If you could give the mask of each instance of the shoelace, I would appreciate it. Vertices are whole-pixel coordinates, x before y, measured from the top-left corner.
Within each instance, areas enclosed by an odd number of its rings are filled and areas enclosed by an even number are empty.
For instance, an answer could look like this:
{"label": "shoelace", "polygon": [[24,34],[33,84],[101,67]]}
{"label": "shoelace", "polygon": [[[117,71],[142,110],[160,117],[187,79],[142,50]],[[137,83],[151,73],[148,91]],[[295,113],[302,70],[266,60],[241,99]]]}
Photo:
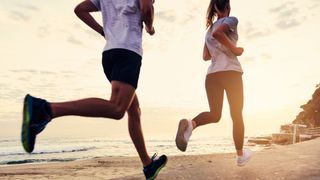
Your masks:
{"label": "shoelace", "polygon": [[155,154],[151,157],[151,162],[152,160],[151,164],[150,164],[144,168],[144,172],[145,171],[151,167],[152,166],[153,166],[154,161],[158,159],[157,157],[157,153],[153,153]]}
{"label": "shoelace", "polygon": [[152,162],[153,161],[158,159],[157,156],[159,154],[155,153],[154,154],[151,158]]}

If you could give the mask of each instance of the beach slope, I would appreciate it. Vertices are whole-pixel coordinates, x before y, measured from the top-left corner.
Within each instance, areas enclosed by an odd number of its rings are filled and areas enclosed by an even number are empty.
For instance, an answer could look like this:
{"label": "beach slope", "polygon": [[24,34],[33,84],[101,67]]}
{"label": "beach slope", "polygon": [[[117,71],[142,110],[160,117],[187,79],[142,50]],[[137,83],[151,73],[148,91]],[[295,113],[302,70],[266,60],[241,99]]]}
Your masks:
{"label": "beach slope", "polygon": [[[169,160],[167,165],[159,174],[158,179],[168,180],[169,179],[232,179],[297,179],[320,179],[320,138],[292,145],[282,146],[275,146],[270,149],[259,152],[254,152],[254,155],[248,164],[243,167],[238,167],[235,163],[234,154],[215,154],[209,155],[181,156],[169,156]],[[111,157],[93,159],[69,162],[25,165],[0,167],[0,179],[78,179],[143,179],[144,177],[142,173],[141,164],[138,158]]]}

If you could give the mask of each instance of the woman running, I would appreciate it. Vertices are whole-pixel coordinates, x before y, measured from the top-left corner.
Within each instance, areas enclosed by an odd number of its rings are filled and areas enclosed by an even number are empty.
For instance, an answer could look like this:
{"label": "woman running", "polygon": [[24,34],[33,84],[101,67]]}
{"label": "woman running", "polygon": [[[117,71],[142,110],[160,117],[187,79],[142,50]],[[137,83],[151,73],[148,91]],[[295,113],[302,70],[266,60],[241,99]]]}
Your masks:
{"label": "woman running", "polygon": [[[176,144],[179,150],[184,151],[186,150],[188,142],[193,130],[200,126],[212,123],[217,123],[221,119],[222,105],[223,107],[224,90],[226,92],[230,108],[230,111],[233,122],[233,137],[237,153],[236,162],[238,166],[244,166],[249,160],[252,153],[249,149],[243,149],[244,135],[244,126],[242,114],[243,106],[243,95],[242,68],[237,56],[241,56],[244,50],[242,47],[237,47],[238,34],[237,29],[238,21],[236,17],[229,16],[231,8],[229,0],[211,0],[207,12],[207,21],[206,25],[207,29],[203,51],[203,59],[206,61],[211,59],[211,64],[208,69],[205,84],[207,96],[210,108],[210,112],[203,112],[191,120],[182,119],[179,123],[176,139]],[[213,20],[217,17],[216,21]]]}

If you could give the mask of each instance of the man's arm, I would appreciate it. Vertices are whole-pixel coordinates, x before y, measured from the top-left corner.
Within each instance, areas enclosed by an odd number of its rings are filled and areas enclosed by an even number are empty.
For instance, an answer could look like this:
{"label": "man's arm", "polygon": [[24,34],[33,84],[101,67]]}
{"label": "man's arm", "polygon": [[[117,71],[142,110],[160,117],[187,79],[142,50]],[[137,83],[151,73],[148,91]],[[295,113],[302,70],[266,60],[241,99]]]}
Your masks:
{"label": "man's arm", "polygon": [[241,56],[243,52],[244,51],[242,47],[236,47],[228,38],[225,33],[229,30],[229,26],[226,24],[222,24],[213,32],[212,36],[222,44],[231,50],[231,52],[237,56]]}
{"label": "man's arm", "polygon": [[151,0],[140,0],[140,8],[142,20],[145,24],[146,28],[145,28],[147,32],[151,35],[153,35],[155,32],[153,25],[154,16],[154,12],[153,1]]}
{"label": "man's arm", "polygon": [[98,23],[97,22],[90,13],[91,12],[93,12],[98,11],[97,7],[89,0],[85,0],[76,6],[74,10],[75,14],[86,24],[94,30],[103,36],[104,36],[104,34],[103,27]]}

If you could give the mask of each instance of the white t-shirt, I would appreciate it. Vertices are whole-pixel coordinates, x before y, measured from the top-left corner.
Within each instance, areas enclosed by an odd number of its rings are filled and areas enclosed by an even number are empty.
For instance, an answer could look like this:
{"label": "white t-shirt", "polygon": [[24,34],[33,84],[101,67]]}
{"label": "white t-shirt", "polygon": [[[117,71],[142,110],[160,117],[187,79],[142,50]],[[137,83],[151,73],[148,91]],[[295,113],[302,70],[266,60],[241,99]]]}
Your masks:
{"label": "white t-shirt", "polygon": [[101,11],[102,15],[103,23],[103,27],[105,35],[107,42],[104,48],[104,51],[112,49],[119,48],[130,50],[142,56],[142,24],[140,10],[139,0],[91,0],[92,3]]}
{"label": "white t-shirt", "polygon": [[227,48],[215,39],[212,35],[213,33],[219,25],[223,24],[227,24],[229,26],[229,30],[226,34],[229,39],[236,45],[238,39],[238,35],[237,30],[238,21],[236,17],[223,17],[225,18],[221,18],[214,22],[208,30],[205,38],[205,42],[208,48],[210,54],[212,58],[211,61],[211,65],[209,66],[207,74],[223,71],[237,71],[242,73],[243,71],[240,63],[238,60],[237,56],[235,55]]}

